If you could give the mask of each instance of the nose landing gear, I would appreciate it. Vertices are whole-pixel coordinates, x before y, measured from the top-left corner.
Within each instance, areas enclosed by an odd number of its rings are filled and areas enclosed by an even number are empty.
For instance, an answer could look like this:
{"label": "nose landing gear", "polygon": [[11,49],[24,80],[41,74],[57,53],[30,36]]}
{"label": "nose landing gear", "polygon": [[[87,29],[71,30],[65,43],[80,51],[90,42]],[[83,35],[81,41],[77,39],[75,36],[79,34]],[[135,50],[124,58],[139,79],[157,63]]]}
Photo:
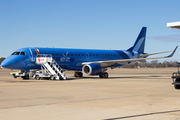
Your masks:
{"label": "nose landing gear", "polygon": [[76,77],[82,78],[83,76],[82,72],[75,72],[74,75]]}

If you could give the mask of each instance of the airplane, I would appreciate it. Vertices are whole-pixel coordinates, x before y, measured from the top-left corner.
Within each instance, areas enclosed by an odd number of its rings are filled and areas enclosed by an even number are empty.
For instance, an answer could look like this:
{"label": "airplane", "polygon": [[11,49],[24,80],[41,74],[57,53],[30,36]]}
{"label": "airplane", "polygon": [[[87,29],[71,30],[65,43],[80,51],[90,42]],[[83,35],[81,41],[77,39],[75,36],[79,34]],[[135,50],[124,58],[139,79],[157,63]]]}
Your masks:
{"label": "airplane", "polygon": [[153,55],[165,53],[170,51],[156,53],[150,54],[144,53],[146,34],[147,27],[142,27],[142,28],[133,46],[126,50],[107,50],[85,49],[80,49],[58,48],[50,48],[32,47],[28,47],[19,49],[14,52],[4,60],[1,64],[2,68],[15,69],[19,69],[24,71],[27,73],[31,70],[37,69],[41,69],[41,65],[37,64],[36,64],[35,60],[38,55],[43,54],[47,55],[51,55],[52,57],[63,70],[68,70],[75,71],[74,77],[83,77],[83,73],[85,75],[99,75],[100,78],[108,78],[108,74],[106,71],[110,68],[112,69],[123,66],[123,65],[128,64],[132,62],[138,61],[139,62],[143,62],[147,60],[157,59],[168,58],[173,56],[178,46],[177,46],[171,54],[167,56],[163,57],[147,58],[148,56]]}

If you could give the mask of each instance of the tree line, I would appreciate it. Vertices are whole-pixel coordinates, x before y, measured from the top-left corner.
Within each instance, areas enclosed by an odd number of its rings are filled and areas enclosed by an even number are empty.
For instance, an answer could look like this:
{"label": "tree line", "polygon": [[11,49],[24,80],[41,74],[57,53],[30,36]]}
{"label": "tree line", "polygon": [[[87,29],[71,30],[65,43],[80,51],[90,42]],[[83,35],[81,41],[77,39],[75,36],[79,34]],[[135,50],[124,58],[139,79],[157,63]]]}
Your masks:
{"label": "tree line", "polygon": [[158,62],[158,60],[152,60],[154,61],[146,62],[137,62],[128,64],[122,67],[125,68],[140,68],[138,67],[143,68],[163,68],[174,67],[178,67],[178,62],[176,61],[169,61],[171,62],[168,61]]}
{"label": "tree line", "polygon": [[0,59],[0,65],[1,63],[1,62],[6,58],[2,57]]}

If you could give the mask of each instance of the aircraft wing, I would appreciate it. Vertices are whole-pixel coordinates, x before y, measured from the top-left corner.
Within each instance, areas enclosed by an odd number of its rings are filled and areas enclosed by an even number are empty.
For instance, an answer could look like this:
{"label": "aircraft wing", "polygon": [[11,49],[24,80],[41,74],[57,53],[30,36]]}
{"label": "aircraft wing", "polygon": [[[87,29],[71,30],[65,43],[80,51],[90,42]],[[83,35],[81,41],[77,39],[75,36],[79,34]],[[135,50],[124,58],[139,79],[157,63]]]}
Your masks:
{"label": "aircraft wing", "polygon": [[[87,62],[83,62],[82,65],[89,64],[100,64],[102,68],[103,67],[109,67],[115,64],[122,64],[123,65],[129,63],[127,62],[139,61],[137,62],[142,62],[148,60],[157,59],[168,58],[173,56],[178,46],[176,46],[176,47],[172,53],[170,55],[162,57],[148,58],[139,58],[125,59],[114,60],[100,61]],[[162,52],[160,53],[164,53],[166,52]],[[159,52],[158,54],[160,54]]]}

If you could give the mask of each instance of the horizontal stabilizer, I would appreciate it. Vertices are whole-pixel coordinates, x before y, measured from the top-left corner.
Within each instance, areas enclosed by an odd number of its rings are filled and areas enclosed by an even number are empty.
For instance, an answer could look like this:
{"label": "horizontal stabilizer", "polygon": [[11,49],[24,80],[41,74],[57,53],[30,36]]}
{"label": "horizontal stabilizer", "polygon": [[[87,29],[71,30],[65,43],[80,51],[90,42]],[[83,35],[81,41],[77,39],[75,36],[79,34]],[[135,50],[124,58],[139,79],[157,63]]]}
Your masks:
{"label": "horizontal stabilizer", "polygon": [[140,54],[139,57],[141,58],[145,58],[151,55],[155,55],[160,54],[171,52],[172,51],[167,51],[163,52],[156,53],[148,54]]}

